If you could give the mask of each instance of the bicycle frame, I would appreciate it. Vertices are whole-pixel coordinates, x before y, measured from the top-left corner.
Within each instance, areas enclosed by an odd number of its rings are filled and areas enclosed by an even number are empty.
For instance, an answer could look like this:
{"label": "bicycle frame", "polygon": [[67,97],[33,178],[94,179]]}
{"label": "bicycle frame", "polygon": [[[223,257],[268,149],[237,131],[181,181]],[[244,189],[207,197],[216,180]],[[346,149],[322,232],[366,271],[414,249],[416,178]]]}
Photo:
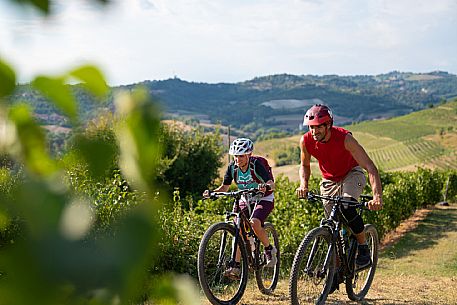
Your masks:
{"label": "bicycle frame", "polygon": [[[350,235],[348,243],[344,240],[342,232],[343,226],[343,222],[340,218],[342,213],[340,210],[340,205],[347,206],[357,207],[361,209],[367,206],[367,202],[363,201],[361,203],[343,199],[343,197],[331,197],[309,194],[307,199],[312,200],[316,198],[328,200],[335,203],[328,218],[321,221],[321,227],[325,227],[329,229],[332,236],[332,241],[323,264],[322,272],[327,269],[330,263],[332,250],[336,246],[337,257],[339,260],[339,265],[342,269],[345,276],[350,277],[355,273],[363,269],[354,270],[350,264],[355,259],[357,241],[353,235]],[[370,199],[371,196],[361,195],[362,200]],[[317,246],[317,245],[313,245],[312,254]],[[307,262],[307,266],[309,266],[311,262]]]}
{"label": "bicycle frame", "polygon": [[[251,223],[245,213],[241,210],[240,205],[241,196],[244,194],[254,194],[258,193],[258,190],[253,189],[249,190],[244,190],[226,193],[221,192],[217,195],[224,196],[228,195],[234,197],[233,204],[232,206],[235,206],[235,211],[226,211],[225,222],[230,223],[234,217],[235,234],[232,248],[231,259],[231,263],[233,263],[236,257],[238,241],[241,238],[247,250],[248,256],[248,265],[257,270],[262,267],[259,256],[251,247],[248,237],[251,235],[254,239],[257,250],[260,242],[253,229]],[[220,249],[222,249],[226,246],[225,243],[225,231],[221,241]],[[219,257],[218,264],[222,263],[224,257]],[[249,214],[252,213],[248,203]]]}
{"label": "bicycle frame", "polygon": [[[232,264],[235,259],[237,250],[238,241],[241,237],[245,246],[248,250],[248,264],[254,268],[255,270],[261,267],[257,255],[253,255],[253,250],[251,246],[250,242],[248,238],[250,234],[254,239],[256,245],[256,249],[258,249],[258,243],[259,241],[252,227],[251,223],[247,217],[246,217],[245,213],[241,211],[239,204],[239,198],[235,198],[233,204],[236,208],[234,209],[238,212],[226,212],[225,222],[231,222],[231,218],[234,218],[235,232],[234,242],[234,246],[232,247],[231,260]],[[251,212],[249,207],[249,214],[253,213]]]}

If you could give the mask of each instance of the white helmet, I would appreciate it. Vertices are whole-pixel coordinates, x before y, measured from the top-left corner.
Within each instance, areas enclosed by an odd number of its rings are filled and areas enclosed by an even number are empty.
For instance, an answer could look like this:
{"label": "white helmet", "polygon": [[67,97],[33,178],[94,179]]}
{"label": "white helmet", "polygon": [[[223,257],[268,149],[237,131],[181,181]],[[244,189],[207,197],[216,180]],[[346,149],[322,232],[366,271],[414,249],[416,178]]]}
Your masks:
{"label": "white helmet", "polygon": [[253,149],[253,143],[250,139],[246,138],[237,138],[239,139],[234,140],[230,147],[229,152],[230,155],[242,155],[252,153]]}

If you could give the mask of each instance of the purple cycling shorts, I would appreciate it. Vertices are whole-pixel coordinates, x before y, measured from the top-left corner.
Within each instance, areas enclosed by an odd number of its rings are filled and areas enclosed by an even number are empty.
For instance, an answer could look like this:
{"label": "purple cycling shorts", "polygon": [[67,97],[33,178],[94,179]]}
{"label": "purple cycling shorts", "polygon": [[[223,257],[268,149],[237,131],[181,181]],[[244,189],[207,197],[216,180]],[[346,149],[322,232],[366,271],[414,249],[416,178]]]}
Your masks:
{"label": "purple cycling shorts", "polygon": [[[263,226],[266,219],[273,209],[274,207],[274,200],[273,202],[264,200],[259,201],[257,205],[251,204],[251,209],[254,208],[254,210],[252,213],[251,217],[249,217],[249,210],[247,207],[246,203],[242,202],[240,202],[240,207],[243,212],[249,218],[256,218],[260,220],[262,225]],[[234,210],[234,212],[238,212],[235,209]]]}

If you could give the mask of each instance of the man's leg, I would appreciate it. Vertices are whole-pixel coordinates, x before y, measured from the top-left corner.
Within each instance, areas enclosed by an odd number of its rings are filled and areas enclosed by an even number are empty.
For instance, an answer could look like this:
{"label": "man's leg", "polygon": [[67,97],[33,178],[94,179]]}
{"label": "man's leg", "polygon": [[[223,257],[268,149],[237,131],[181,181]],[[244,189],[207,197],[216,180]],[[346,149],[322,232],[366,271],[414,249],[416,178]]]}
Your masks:
{"label": "man's leg", "polygon": [[[353,232],[358,244],[358,251],[356,259],[356,266],[361,267],[368,266],[371,262],[371,258],[366,239],[363,220],[357,212],[355,208],[348,208],[346,209],[342,209],[344,215],[349,226]],[[366,178],[364,172],[359,166],[350,171],[343,181],[343,196],[355,201],[360,197],[366,184]]]}

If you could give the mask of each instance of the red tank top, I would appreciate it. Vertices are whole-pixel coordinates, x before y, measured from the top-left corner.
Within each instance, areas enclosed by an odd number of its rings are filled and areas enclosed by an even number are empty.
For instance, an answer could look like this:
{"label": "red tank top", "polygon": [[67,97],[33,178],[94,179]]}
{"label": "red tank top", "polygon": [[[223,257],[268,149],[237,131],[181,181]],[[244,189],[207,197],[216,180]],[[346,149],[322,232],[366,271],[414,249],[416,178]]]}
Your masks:
{"label": "red tank top", "polygon": [[345,138],[349,131],[340,127],[331,127],[331,136],[328,142],[322,143],[314,140],[311,133],[309,131],[303,135],[303,138],[306,149],[310,154],[318,160],[320,170],[324,178],[330,180],[337,182],[342,180],[352,168],[358,166],[357,161],[353,158],[351,153],[345,148],[344,144]]}

